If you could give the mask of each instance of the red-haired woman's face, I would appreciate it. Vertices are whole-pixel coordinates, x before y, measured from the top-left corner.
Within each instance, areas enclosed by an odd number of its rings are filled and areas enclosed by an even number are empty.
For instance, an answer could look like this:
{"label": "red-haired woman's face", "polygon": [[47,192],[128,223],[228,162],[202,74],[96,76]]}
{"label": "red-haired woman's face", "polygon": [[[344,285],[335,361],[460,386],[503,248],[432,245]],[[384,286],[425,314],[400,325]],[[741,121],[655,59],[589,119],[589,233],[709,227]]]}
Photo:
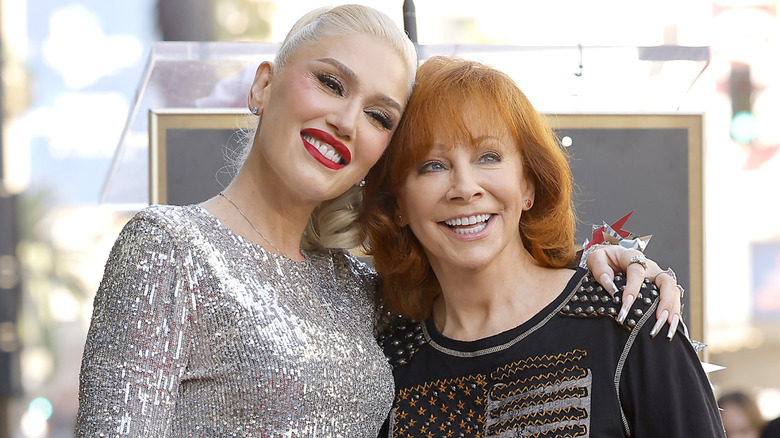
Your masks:
{"label": "red-haired woman's face", "polygon": [[417,163],[401,184],[397,201],[403,225],[408,225],[423,247],[433,268],[438,273],[443,269],[472,269],[481,267],[501,257],[517,257],[523,246],[519,230],[519,222],[524,209],[524,199],[533,199],[534,187],[524,175],[521,153],[507,131],[483,126],[469,126],[474,144],[447,144],[438,136],[430,153],[421,162]]}

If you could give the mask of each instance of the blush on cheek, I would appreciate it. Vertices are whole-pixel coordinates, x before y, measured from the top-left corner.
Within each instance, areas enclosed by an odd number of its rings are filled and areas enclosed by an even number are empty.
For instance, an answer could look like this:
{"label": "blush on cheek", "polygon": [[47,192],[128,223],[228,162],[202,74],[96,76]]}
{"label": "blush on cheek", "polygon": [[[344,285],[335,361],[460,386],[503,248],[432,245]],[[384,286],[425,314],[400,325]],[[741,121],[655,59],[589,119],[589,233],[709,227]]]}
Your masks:
{"label": "blush on cheek", "polygon": [[388,145],[390,138],[389,136],[373,136],[370,138],[366,138],[364,142],[361,142],[363,148],[356,148],[356,155],[362,155],[364,160],[369,160],[369,165],[372,166],[378,161],[386,149]]}

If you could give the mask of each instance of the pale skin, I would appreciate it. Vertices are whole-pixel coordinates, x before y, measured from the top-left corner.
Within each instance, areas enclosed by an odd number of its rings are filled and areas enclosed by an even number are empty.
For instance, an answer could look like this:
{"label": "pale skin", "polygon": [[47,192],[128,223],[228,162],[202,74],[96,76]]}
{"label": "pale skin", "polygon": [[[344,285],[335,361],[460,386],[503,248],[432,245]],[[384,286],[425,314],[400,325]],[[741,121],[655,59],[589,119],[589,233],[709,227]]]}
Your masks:
{"label": "pale skin", "polygon": [[[313,209],[322,201],[336,197],[361,180],[382,154],[401,115],[409,94],[407,74],[399,57],[385,44],[369,35],[325,36],[319,43],[298,49],[282,72],[275,72],[273,64],[265,62],[259,66],[248,99],[249,106],[258,107],[263,122],[259,127],[247,160],[225,192],[242,210],[268,241],[260,237],[246,220],[236,213],[236,208],[221,197],[215,197],[205,202],[203,207],[239,234],[273,252],[278,248],[282,255],[301,262],[304,258],[299,249],[302,235]],[[334,170],[322,162],[323,157],[307,149],[303,136],[313,131],[321,142],[339,143],[348,149],[349,163]]]}
{"label": "pale skin", "polygon": [[[246,214],[246,219],[224,197],[216,196],[202,203],[205,209],[238,234],[272,252],[300,262],[306,259],[299,249],[302,235],[313,209],[322,201],[336,197],[361,180],[383,153],[400,118],[409,94],[407,74],[402,59],[388,46],[371,35],[327,35],[314,44],[302,46],[292,56],[283,71],[277,71],[272,63],[265,62],[258,67],[248,98],[248,107],[257,107],[262,118],[247,159],[235,178],[224,192]],[[618,247],[608,247],[592,252],[587,265],[607,289],[615,270],[627,271],[628,281],[625,294],[636,296],[644,276],[653,278],[662,270],[649,259],[647,273],[638,264],[629,264],[629,258],[637,252]],[[665,310],[672,329],[680,311],[679,293],[669,275],[661,275],[655,280],[661,289],[662,300],[658,311],[659,319]],[[336,165],[306,146],[305,135],[314,135],[326,149],[340,152]]]}
{"label": "pale skin", "polygon": [[[624,293],[624,302],[620,313],[624,315],[639,293],[643,277],[653,279],[660,291],[660,300],[656,315],[658,322],[651,332],[654,336],[659,333],[663,322],[668,322],[669,326],[667,337],[672,339],[680,322],[681,303],[680,296],[676,281],[664,271],[652,259],[647,259],[647,271],[639,264],[629,264],[631,257],[638,255],[639,251],[612,245],[595,250],[588,258],[588,267],[600,284],[609,289],[609,284],[614,276],[613,266],[627,266],[623,271],[627,273],[626,286]],[[630,302],[628,296],[631,296]]]}

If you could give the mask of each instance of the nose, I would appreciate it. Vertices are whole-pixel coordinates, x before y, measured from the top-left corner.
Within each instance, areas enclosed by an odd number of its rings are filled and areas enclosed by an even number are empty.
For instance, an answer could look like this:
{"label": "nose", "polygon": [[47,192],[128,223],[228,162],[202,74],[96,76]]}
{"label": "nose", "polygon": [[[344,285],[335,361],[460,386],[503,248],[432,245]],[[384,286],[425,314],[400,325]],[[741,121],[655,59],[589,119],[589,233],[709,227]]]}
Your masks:
{"label": "nose", "polygon": [[460,166],[454,166],[451,174],[451,186],[447,193],[447,198],[449,202],[464,203],[470,203],[484,196],[484,190],[479,183],[472,165],[465,164]]}
{"label": "nose", "polygon": [[336,132],[340,137],[352,140],[356,130],[358,118],[362,112],[362,108],[357,100],[346,100],[336,107],[328,115],[326,119],[327,123],[334,127]]}

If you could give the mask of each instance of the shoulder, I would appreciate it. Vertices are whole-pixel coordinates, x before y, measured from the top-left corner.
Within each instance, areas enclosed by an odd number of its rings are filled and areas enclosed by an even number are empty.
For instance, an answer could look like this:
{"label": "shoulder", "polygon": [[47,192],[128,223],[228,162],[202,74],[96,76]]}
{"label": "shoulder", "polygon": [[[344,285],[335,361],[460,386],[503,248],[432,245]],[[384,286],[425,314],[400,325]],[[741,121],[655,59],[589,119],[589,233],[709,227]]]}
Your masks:
{"label": "shoulder", "polygon": [[560,312],[562,316],[578,318],[610,318],[617,324],[629,330],[633,329],[637,324],[653,307],[655,302],[659,298],[659,293],[655,285],[648,278],[643,282],[641,291],[632,307],[631,311],[623,324],[617,323],[617,317],[622,305],[622,292],[625,287],[625,275],[621,273],[615,275],[615,284],[621,290],[613,296],[600,285],[588,271],[571,295],[569,301],[562,307]]}
{"label": "shoulder", "polygon": [[184,207],[161,205],[154,205],[145,208],[134,215],[124,226],[116,240],[112,249],[111,258],[122,257],[141,258],[151,256],[151,253],[162,253],[188,247],[193,245],[193,237],[197,227],[193,219],[197,212],[192,210],[197,207]]}
{"label": "shoulder", "polygon": [[[179,230],[184,227],[176,220],[176,212],[185,209],[181,207],[155,206],[145,208],[134,215],[122,229],[105,263],[103,275],[99,289],[95,296],[93,320],[97,314],[116,311],[115,303],[120,302],[130,303],[123,309],[150,309],[148,305],[153,300],[171,302],[176,295],[175,289],[186,285],[176,280],[193,267],[193,249],[197,247],[185,232]],[[154,293],[148,294],[151,289]]]}
{"label": "shoulder", "polygon": [[383,328],[377,336],[377,341],[384,352],[391,366],[396,367],[405,364],[414,354],[417,350],[427,342],[423,332],[423,326],[424,322],[416,322],[399,315],[388,314],[384,314],[383,323]]}
{"label": "shoulder", "polygon": [[150,240],[157,241],[161,240],[186,241],[197,227],[196,220],[199,214],[199,207],[191,206],[151,205],[136,213],[128,222],[123,229],[120,238],[139,238],[143,240]]}
{"label": "shoulder", "polygon": [[188,229],[193,224],[199,208],[194,206],[155,205],[151,205],[138,212],[131,220],[130,223],[145,223],[149,225],[163,229],[173,235],[179,234]]}
{"label": "shoulder", "polygon": [[339,276],[348,280],[353,279],[357,280],[363,288],[370,288],[373,292],[376,279],[376,273],[363,261],[358,257],[347,250],[343,249],[331,249],[328,250],[336,272]]}
{"label": "shoulder", "polygon": [[355,275],[371,277],[376,275],[374,271],[363,261],[358,257],[349,251],[344,249],[331,249],[329,251],[333,260],[335,265],[341,269],[350,271]]}

